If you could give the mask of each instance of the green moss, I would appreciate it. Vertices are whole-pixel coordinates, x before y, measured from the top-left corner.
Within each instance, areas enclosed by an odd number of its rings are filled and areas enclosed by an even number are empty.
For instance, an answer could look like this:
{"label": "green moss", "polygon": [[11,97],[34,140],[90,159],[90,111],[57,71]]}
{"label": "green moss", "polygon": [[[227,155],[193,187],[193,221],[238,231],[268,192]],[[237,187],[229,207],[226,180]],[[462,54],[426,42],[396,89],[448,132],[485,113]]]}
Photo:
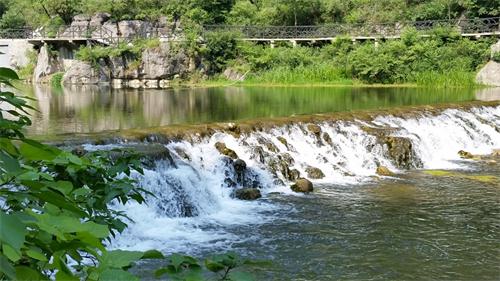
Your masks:
{"label": "green moss", "polygon": [[493,176],[489,175],[468,175],[462,177],[468,179],[485,183],[494,183],[499,181],[498,177]]}
{"label": "green moss", "polygon": [[51,76],[50,82],[51,86],[57,88],[61,87],[62,83],[62,81],[64,73],[62,72],[57,72]]}
{"label": "green moss", "polygon": [[429,175],[436,176],[451,176],[456,175],[452,173],[452,172],[440,170],[426,170],[428,171],[424,171],[424,173]]}

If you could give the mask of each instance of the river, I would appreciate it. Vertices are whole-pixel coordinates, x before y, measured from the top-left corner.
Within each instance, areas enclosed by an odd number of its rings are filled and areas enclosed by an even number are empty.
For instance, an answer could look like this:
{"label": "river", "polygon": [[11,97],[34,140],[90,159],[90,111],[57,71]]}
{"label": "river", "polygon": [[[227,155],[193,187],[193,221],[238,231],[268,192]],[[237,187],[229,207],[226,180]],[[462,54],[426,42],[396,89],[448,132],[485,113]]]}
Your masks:
{"label": "river", "polygon": [[[436,110],[393,115],[389,108],[471,102],[479,99],[500,100],[498,93],[492,90],[438,90],[407,88],[283,88],[239,87],[173,90],[130,90],[112,91],[108,89],[90,87],[86,89],[66,89],[59,92],[42,88],[33,89],[32,94],[39,100],[33,104],[39,109],[29,133],[39,138],[125,129],[224,122],[312,114],[378,109],[388,109],[386,114],[351,120],[323,119],[313,124],[299,123],[238,134],[222,131],[192,139],[171,140],[155,139],[168,149],[171,158],[159,159],[141,175],[136,175],[139,184],[156,195],[147,205],[129,204],[122,208],[134,221],[124,233],[112,241],[110,247],[131,250],[157,249],[167,253],[182,252],[202,257],[215,252],[234,251],[245,257],[271,261],[269,265],[246,267],[259,280],[497,280],[500,275],[500,181],[500,164],[491,158],[480,160],[462,159],[457,153],[462,149],[477,155],[485,155],[500,147],[500,104]],[[289,188],[292,168],[305,177],[310,167],[320,168],[325,177],[314,180],[315,192],[308,194],[293,193]],[[250,186],[259,187],[263,197],[255,201],[242,201],[232,197],[233,189]],[[247,163],[244,173],[236,171],[233,160],[221,155],[214,146],[218,142],[223,143]],[[154,280],[149,270],[157,266],[155,262],[142,264],[134,270],[144,278]],[[86,150],[104,149],[125,144],[118,142],[104,145],[85,144]],[[392,176],[380,177],[375,171],[381,164],[396,173]],[[391,149],[392,142],[402,145]]]}

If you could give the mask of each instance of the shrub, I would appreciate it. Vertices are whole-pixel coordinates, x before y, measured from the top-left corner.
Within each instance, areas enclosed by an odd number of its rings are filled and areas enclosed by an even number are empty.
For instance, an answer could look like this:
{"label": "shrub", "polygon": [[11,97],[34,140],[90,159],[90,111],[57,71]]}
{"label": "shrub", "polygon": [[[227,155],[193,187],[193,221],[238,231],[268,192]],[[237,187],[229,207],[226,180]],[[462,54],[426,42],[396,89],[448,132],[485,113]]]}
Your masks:
{"label": "shrub", "polygon": [[51,76],[50,82],[51,86],[57,88],[61,87],[62,83],[62,79],[64,74],[63,72],[57,72]]}
{"label": "shrub", "polygon": [[492,54],[491,59],[496,62],[499,62],[500,64],[500,52],[496,52]]}

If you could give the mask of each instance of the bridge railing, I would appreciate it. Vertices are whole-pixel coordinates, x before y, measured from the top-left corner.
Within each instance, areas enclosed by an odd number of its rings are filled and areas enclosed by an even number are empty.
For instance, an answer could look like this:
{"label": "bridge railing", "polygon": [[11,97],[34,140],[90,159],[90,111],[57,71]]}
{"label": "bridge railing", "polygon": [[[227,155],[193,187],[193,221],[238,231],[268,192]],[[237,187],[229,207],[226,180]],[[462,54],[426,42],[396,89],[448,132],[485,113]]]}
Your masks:
{"label": "bridge railing", "polygon": [[485,18],[458,20],[438,20],[426,21],[404,22],[385,24],[337,24],[309,26],[253,26],[219,25],[208,25],[204,26],[205,32],[232,32],[240,34],[241,38],[258,40],[285,39],[302,39],[331,38],[342,35],[354,37],[382,37],[399,36],[404,28],[413,27],[420,32],[425,33],[439,27],[454,29],[462,34],[479,34],[500,32],[500,17]]}
{"label": "bridge railing", "polygon": [[[500,17],[488,18],[467,19],[459,20],[436,20],[392,23],[388,24],[334,24],[311,26],[247,26],[225,25],[204,25],[204,32],[214,32],[221,31],[238,33],[241,38],[251,40],[296,39],[311,39],[332,38],[343,35],[353,37],[392,37],[399,36],[404,28],[412,27],[424,34],[438,27],[451,28],[464,35],[473,34],[500,34]],[[120,42],[129,42],[135,39],[154,38],[164,37],[169,38],[174,35],[167,29],[156,27],[149,23],[145,23],[125,34],[119,33],[116,27],[111,28],[101,25],[63,26],[55,28],[47,27],[35,29],[26,28],[20,29],[0,29],[0,39],[45,39],[50,38],[66,40],[79,39],[91,39],[100,41],[107,44],[114,44]]]}

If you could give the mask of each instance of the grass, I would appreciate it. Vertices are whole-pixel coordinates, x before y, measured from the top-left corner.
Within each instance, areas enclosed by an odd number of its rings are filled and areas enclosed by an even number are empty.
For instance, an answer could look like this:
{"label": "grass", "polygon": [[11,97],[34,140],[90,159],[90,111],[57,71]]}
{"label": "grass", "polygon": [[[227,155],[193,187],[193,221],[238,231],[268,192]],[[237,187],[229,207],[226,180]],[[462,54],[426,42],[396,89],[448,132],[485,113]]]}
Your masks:
{"label": "grass", "polygon": [[471,72],[459,71],[451,71],[447,73],[442,73],[429,71],[427,72],[422,72],[414,74],[411,80],[415,81],[416,85],[426,87],[456,88],[469,88],[477,86],[475,82],[475,74]]}
{"label": "grass", "polygon": [[295,68],[283,67],[279,67],[256,73],[250,73],[244,83],[245,84],[281,84],[285,85],[290,84],[313,84],[317,83],[326,84],[351,85],[355,84],[353,80],[345,77],[340,69],[328,64],[318,64],[320,65],[300,66]]}

